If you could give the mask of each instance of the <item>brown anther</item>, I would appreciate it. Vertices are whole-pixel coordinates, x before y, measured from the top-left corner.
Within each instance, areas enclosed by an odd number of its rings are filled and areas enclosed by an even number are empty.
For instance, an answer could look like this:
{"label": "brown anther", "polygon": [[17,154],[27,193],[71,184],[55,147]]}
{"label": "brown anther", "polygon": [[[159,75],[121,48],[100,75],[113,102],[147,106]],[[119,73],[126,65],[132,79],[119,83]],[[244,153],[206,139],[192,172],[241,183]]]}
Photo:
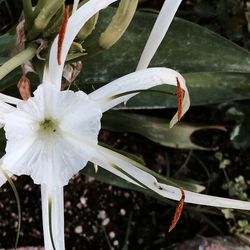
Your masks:
{"label": "brown anther", "polygon": [[24,75],[23,75],[19,81],[17,86],[19,90],[19,92],[23,100],[26,100],[30,98],[31,97],[30,86],[30,82],[28,78]]}
{"label": "brown anther", "polygon": [[179,81],[178,77],[176,77],[177,85],[177,96],[178,112],[178,121],[180,121],[182,116],[182,110],[183,98],[184,92],[181,87],[180,81]]}
{"label": "brown anther", "polygon": [[172,231],[176,226],[179,220],[183,210],[185,198],[185,194],[183,189],[182,187],[180,188],[181,194],[181,198],[176,209],[172,222],[169,228],[168,233]]}
{"label": "brown anther", "polygon": [[61,59],[62,47],[65,35],[66,30],[69,17],[69,5],[66,5],[65,8],[64,19],[60,28],[58,40],[57,57],[57,61],[60,66],[61,64]]}

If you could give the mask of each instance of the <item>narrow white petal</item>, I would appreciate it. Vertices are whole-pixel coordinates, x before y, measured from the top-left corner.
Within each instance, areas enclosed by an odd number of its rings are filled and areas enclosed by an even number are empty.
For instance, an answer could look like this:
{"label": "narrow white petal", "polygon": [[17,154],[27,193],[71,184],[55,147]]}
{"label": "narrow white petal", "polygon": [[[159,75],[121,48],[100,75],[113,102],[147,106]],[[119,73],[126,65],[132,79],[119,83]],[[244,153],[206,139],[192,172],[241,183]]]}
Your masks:
{"label": "narrow white petal", "polygon": [[181,0],[165,0],[165,1],[156,21],[142,54],[138,64],[137,69],[138,70],[144,69],[148,67],[153,57],[164,37],[167,31],[181,2]]}
{"label": "narrow white petal", "polygon": [[[142,170],[138,165],[138,163],[120,154],[109,149],[93,143],[89,140],[85,138],[79,136],[72,138],[77,142],[85,147],[87,146],[92,147],[95,152],[92,152],[93,156],[91,160],[95,164],[97,164],[116,175],[128,181],[150,190],[163,197],[179,201],[181,197],[181,193],[179,188],[164,184],[158,182],[155,177],[148,173]],[[195,204],[202,205],[225,208],[229,208],[246,210],[250,210],[250,202],[238,200],[224,198],[213,196],[205,195],[188,191],[185,190],[185,202]]]}
{"label": "narrow white petal", "polygon": [[[3,172],[3,168],[1,165],[0,170],[0,188],[7,180]],[[2,163],[2,160],[1,161]]]}
{"label": "narrow white petal", "polygon": [[[151,68],[142,70],[129,74],[118,79],[96,90],[89,95],[91,99],[97,102],[100,102],[101,106],[103,112],[123,102],[128,100],[132,97],[136,95],[136,93],[131,94],[117,98],[111,100],[112,97],[118,94],[130,91],[145,89],[151,88],[158,85],[166,84],[170,85],[177,86],[177,78],[178,78],[182,89],[184,90],[184,94],[182,110],[182,115],[184,115],[190,106],[190,102],[189,95],[185,82],[184,78],[177,72],[171,69],[165,68]],[[177,121],[177,112],[170,123],[171,128]]]}
{"label": "narrow white petal", "polygon": [[72,12],[73,15],[75,13],[78,7],[79,1],[80,0],[74,0]]}
{"label": "narrow white petal", "polygon": [[57,58],[58,36],[57,36],[52,45],[50,53],[49,64],[49,72],[51,79],[52,83],[56,85],[60,89],[61,85],[61,81],[63,70],[64,65],[68,52],[73,41],[76,36],[85,23],[94,15],[102,9],[106,7],[117,0],[90,0],[77,10],[69,19],[64,39],[62,46],[61,65],[58,65]]}
{"label": "narrow white petal", "polygon": [[[124,176],[126,172],[129,176],[125,178],[126,180],[133,179],[138,181],[140,185],[145,187],[163,197],[179,201],[181,197],[180,189],[172,186],[163,184],[158,182],[155,177],[134,166],[132,160],[120,154],[106,148],[100,146],[96,146],[96,147],[100,154],[102,158],[109,162],[111,167],[113,164],[113,168],[106,168],[106,164],[102,167],[121,177],[123,176],[117,173],[119,170]],[[232,208],[237,209],[250,210],[250,202],[243,201],[224,198],[219,197],[200,194],[188,191],[185,191],[185,202],[195,204],[211,206],[215,207]]]}
{"label": "narrow white petal", "polygon": [[49,218],[49,199],[51,202],[52,207],[51,210],[51,218],[53,241],[55,245],[55,249],[65,250],[64,235],[64,202],[63,187],[57,188],[50,188],[42,184],[41,188],[42,210],[43,227],[44,237],[44,241],[45,249],[48,250],[53,250],[52,242],[51,239],[50,235]]}
{"label": "narrow white petal", "polygon": [[12,112],[15,111],[16,108],[9,104],[2,101],[0,101],[0,128],[4,126],[5,122],[5,119],[6,115],[7,115]]}
{"label": "narrow white petal", "polygon": [[[89,160],[93,163],[94,163],[94,166],[100,166],[104,169],[116,175],[129,182],[139,186],[141,187],[141,185],[140,185],[132,179],[130,178],[126,175],[114,168],[112,166],[111,162],[98,151],[97,151],[93,154],[93,158]],[[97,172],[96,170],[95,172]]]}
{"label": "narrow white petal", "polygon": [[51,84],[51,80],[50,75],[48,64],[45,64],[43,74],[42,83],[45,84]]}
{"label": "narrow white petal", "polygon": [[22,100],[11,96],[0,93],[0,101],[8,103],[17,105],[18,103],[22,102]]}

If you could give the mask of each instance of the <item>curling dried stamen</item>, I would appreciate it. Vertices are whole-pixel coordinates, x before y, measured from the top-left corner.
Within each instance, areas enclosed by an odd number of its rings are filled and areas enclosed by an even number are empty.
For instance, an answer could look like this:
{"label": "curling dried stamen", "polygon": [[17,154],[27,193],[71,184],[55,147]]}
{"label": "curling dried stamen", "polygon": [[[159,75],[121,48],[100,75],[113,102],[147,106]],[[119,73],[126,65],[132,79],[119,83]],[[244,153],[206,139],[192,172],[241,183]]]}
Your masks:
{"label": "curling dried stamen", "polygon": [[65,35],[66,30],[69,17],[69,5],[66,5],[65,10],[64,19],[62,24],[60,28],[58,40],[57,58],[58,65],[61,65],[61,59],[62,47]]}
{"label": "curling dried stamen", "polygon": [[178,111],[178,121],[180,121],[182,116],[182,112],[183,98],[184,91],[182,90],[180,82],[178,78],[179,77],[176,77],[177,85],[177,95]]}
{"label": "curling dried stamen", "polygon": [[179,220],[183,210],[185,198],[185,194],[183,188],[180,188],[181,194],[181,198],[176,209],[172,222],[169,228],[168,233],[172,231],[176,226]]}

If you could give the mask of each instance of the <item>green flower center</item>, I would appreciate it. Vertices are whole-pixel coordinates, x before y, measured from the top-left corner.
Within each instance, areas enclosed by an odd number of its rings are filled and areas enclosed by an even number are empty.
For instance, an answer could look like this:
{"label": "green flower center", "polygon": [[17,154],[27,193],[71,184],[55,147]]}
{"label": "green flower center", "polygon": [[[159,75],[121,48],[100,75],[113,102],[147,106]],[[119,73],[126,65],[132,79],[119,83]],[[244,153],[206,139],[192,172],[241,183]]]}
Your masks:
{"label": "green flower center", "polygon": [[46,119],[40,123],[40,125],[41,129],[45,132],[51,132],[55,133],[57,131],[57,127],[56,122],[51,119]]}

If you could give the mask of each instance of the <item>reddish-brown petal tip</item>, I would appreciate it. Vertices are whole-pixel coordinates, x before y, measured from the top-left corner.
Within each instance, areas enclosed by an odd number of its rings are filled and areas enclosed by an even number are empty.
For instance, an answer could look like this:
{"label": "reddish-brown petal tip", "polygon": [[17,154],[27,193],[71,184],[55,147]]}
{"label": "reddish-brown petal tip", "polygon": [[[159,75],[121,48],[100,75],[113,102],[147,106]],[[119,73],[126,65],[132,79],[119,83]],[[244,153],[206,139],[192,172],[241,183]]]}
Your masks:
{"label": "reddish-brown petal tip", "polygon": [[183,210],[185,198],[185,194],[183,189],[182,187],[180,188],[181,194],[181,198],[176,209],[172,222],[168,230],[168,233],[172,231],[176,226],[179,220]]}
{"label": "reddish-brown petal tip", "polygon": [[183,92],[184,92],[181,87],[180,81],[179,81],[178,77],[176,77],[177,85],[177,96],[178,112],[178,121],[180,121],[182,116],[182,112],[183,96]]}

